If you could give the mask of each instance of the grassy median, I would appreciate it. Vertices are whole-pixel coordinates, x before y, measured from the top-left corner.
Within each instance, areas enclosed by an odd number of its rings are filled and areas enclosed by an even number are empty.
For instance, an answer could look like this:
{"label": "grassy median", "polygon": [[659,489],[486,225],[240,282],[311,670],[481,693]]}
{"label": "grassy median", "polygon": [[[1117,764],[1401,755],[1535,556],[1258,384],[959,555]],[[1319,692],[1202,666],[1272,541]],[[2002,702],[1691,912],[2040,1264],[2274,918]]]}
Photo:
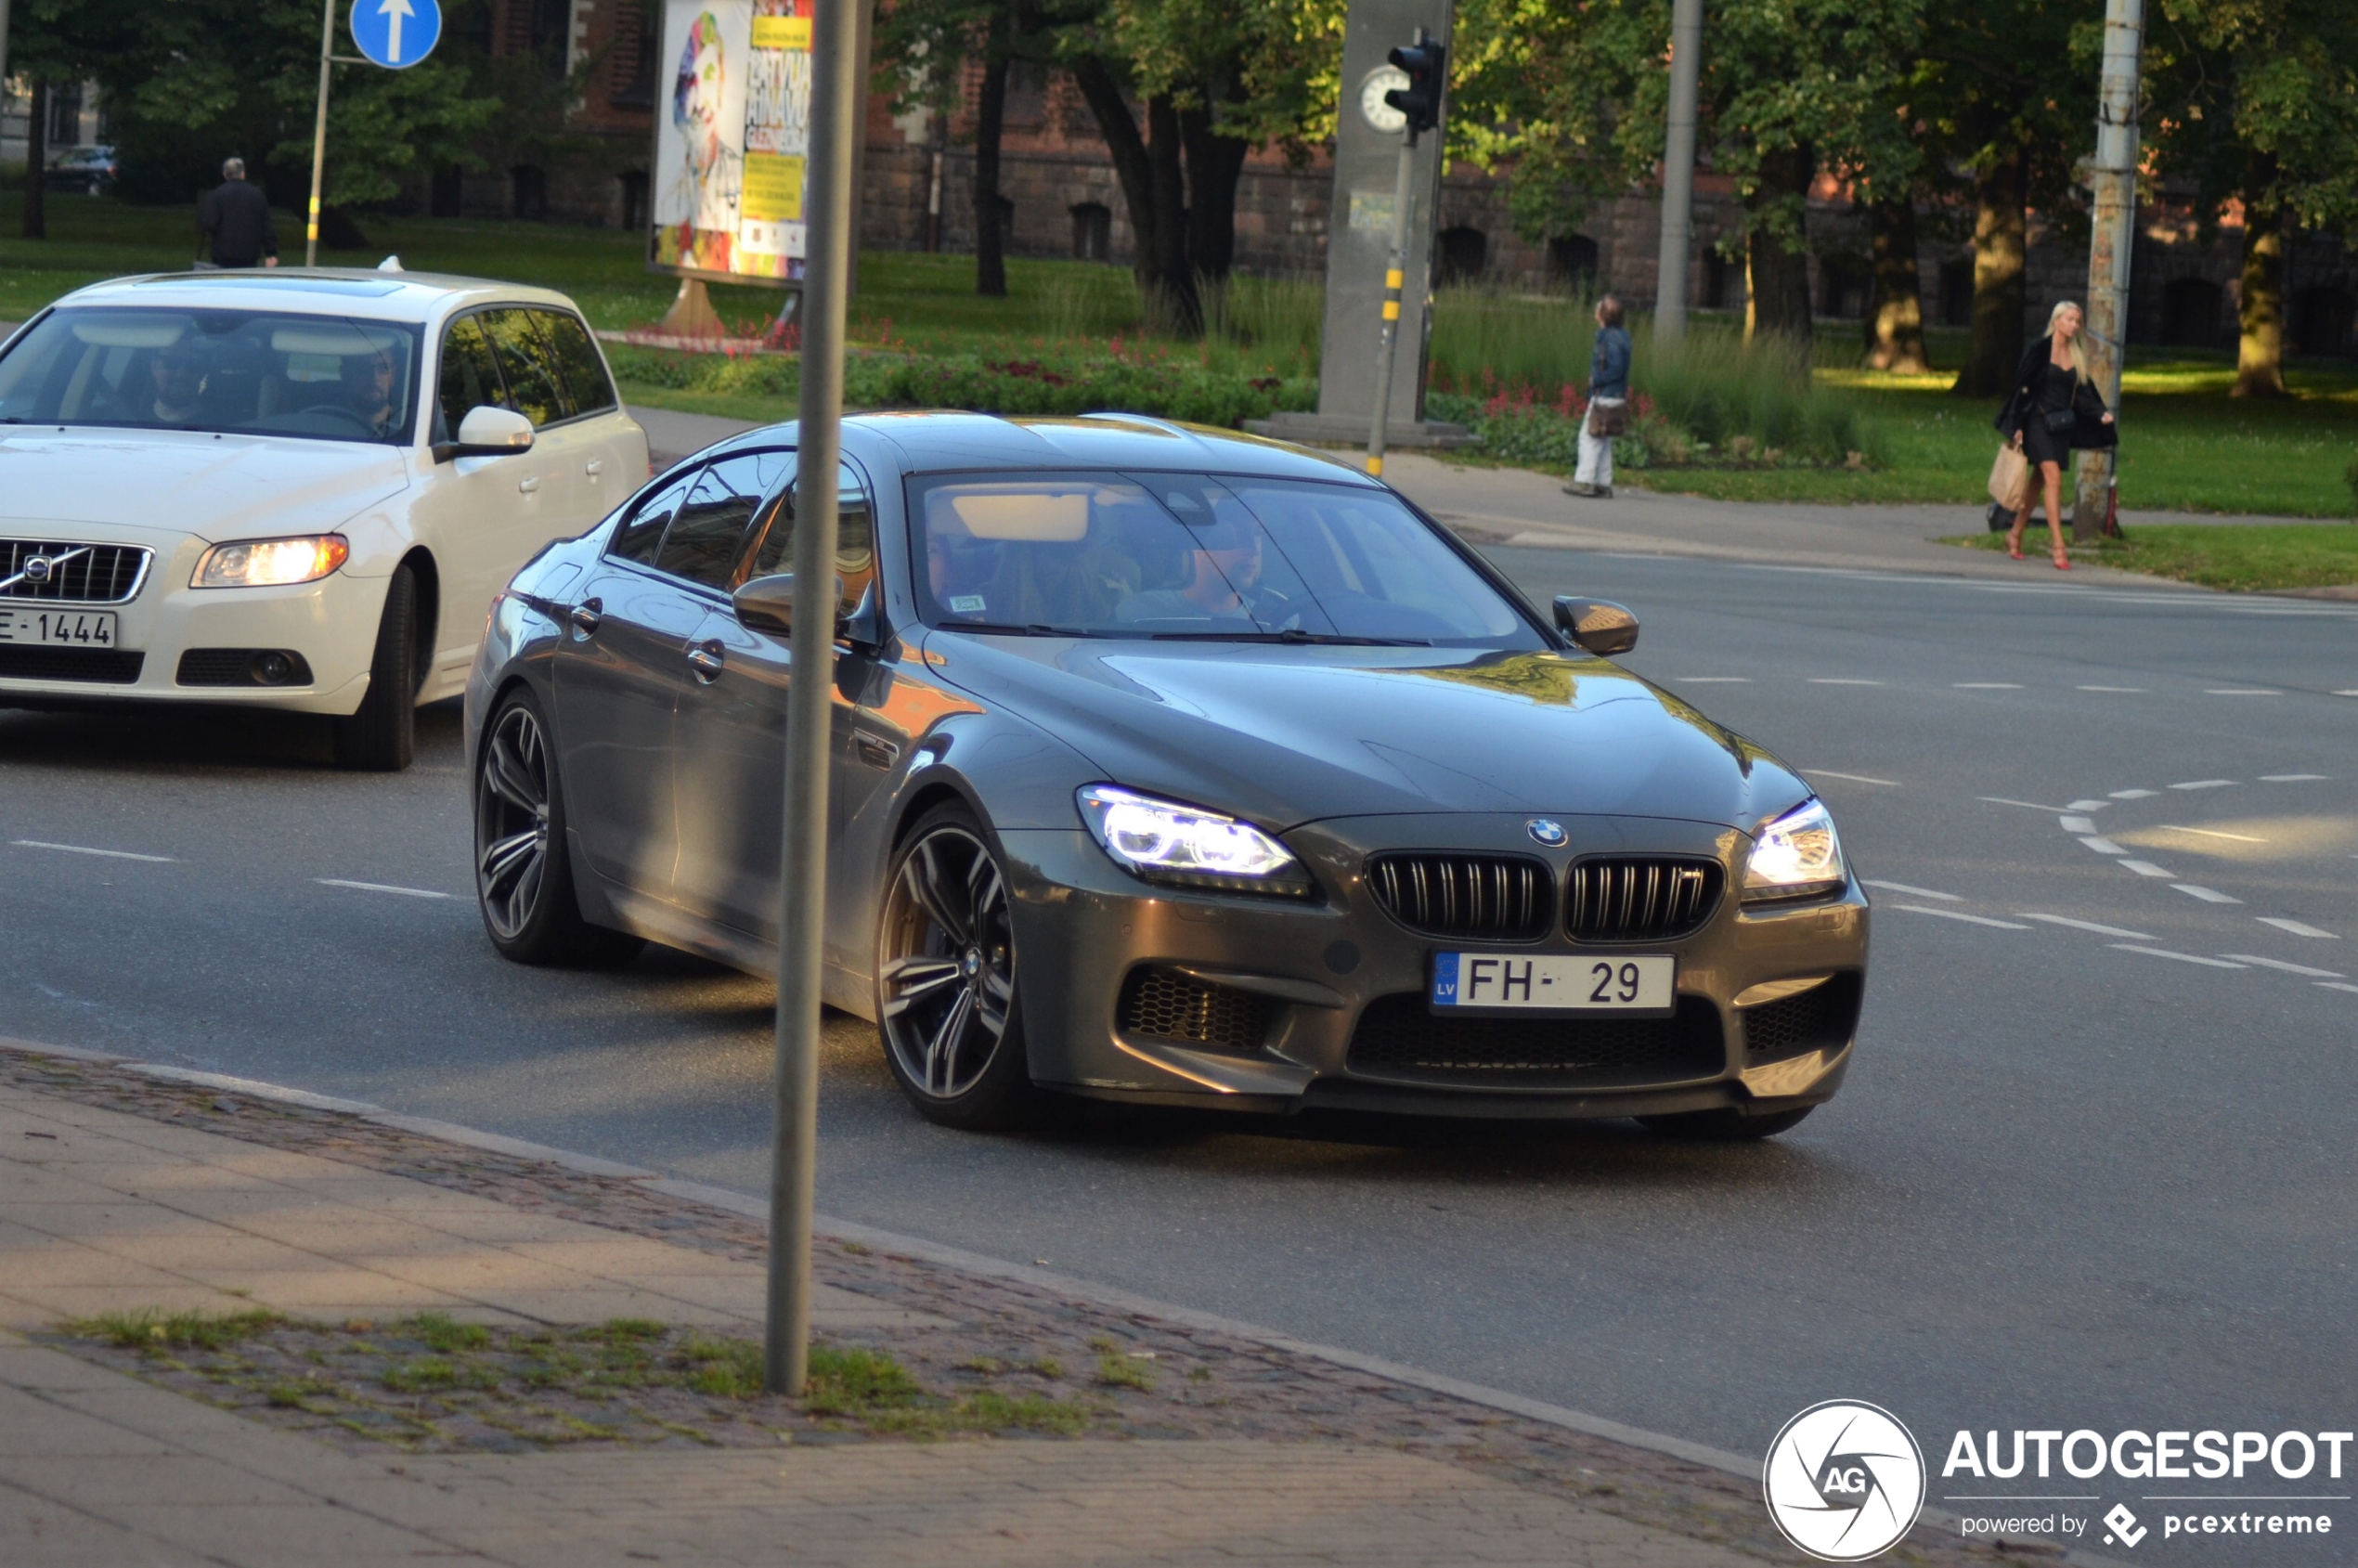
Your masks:
{"label": "grassy median", "polygon": [[[2358,584],[2358,524],[2242,525],[2143,525],[2126,530],[2127,538],[2069,548],[2075,560],[2224,590],[2250,591],[2319,588]],[[2003,551],[2005,535],[1983,534],[1945,538],[1939,542],[1978,550]],[[2026,532],[2025,553],[2043,562],[2048,534],[2042,521]]]}

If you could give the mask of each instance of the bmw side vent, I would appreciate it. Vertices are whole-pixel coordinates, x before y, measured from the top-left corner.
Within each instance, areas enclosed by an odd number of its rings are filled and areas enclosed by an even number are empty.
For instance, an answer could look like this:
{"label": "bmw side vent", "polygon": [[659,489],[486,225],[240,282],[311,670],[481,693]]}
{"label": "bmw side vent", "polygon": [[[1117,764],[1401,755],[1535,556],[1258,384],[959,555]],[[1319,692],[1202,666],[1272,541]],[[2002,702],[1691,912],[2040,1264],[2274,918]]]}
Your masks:
{"label": "bmw side vent", "polygon": [[1209,983],[1172,968],[1148,966],[1134,970],[1125,982],[1117,1010],[1120,1030],[1130,1036],[1174,1041],[1221,1050],[1246,1053],[1259,1051],[1279,1004],[1269,998],[1230,987]]}
{"label": "bmw side vent", "polygon": [[1855,1034],[1862,993],[1861,977],[1856,972],[1837,974],[1818,986],[1795,995],[1740,1009],[1748,1063],[1756,1065],[1818,1050],[1838,1050]]}
{"label": "bmw side vent", "polygon": [[1724,882],[1723,869],[1716,861],[1654,858],[1582,860],[1570,869],[1565,894],[1565,930],[1570,939],[1580,941],[1660,941],[1684,937],[1704,926],[1717,905]]}
{"label": "bmw side vent", "polygon": [[1528,857],[1425,851],[1382,854],[1369,861],[1366,883],[1386,913],[1412,930],[1436,937],[1506,941],[1532,941],[1548,935],[1552,923],[1550,870],[1543,862]]}
{"label": "bmw side vent", "polygon": [[151,551],[142,547],[0,538],[0,599],[84,603],[121,603],[136,598],[151,560]]}

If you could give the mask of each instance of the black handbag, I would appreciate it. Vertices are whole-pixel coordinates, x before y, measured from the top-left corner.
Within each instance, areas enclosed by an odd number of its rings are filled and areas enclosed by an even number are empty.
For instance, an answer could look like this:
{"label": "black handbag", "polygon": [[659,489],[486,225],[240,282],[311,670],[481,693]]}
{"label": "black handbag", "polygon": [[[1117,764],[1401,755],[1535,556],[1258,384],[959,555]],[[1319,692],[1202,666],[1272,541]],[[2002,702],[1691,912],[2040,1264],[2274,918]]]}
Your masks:
{"label": "black handbag", "polygon": [[2071,429],[2077,421],[2074,409],[2067,408],[2041,410],[2045,428],[2051,434],[2059,434]]}

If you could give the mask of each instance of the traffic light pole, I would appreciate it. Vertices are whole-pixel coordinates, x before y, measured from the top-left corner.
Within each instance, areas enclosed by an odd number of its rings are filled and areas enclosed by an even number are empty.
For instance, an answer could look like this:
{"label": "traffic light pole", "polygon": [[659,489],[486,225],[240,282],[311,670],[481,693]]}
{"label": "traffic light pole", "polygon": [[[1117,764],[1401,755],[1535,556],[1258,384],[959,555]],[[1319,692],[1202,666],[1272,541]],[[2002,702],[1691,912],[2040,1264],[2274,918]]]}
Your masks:
{"label": "traffic light pole", "polygon": [[333,57],[335,0],[324,0],[322,38],[306,230],[305,267],[316,266],[321,204],[325,141]]}
{"label": "traffic light pole", "polygon": [[1366,461],[1367,472],[1372,476],[1382,476],[1390,403],[1402,307],[1414,187],[1414,160],[1418,133],[1413,119],[1403,133],[1394,200],[1392,244],[1387,263],[1372,422]]}

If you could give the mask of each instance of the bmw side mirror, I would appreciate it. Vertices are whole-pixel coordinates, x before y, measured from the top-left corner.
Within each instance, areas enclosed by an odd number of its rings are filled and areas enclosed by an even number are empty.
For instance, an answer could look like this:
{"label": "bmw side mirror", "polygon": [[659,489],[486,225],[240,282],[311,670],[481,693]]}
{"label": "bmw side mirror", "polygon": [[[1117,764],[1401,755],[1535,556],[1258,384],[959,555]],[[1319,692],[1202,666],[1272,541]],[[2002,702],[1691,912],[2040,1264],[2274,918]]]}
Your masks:
{"label": "bmw side mirror", "polygon": [[[732,603],[741,627],[777,638],[790,637],[795,615],[796,580],[793,573],[778,573],[748,579],[732,592]],[[842,589],[841,578],[835,577],[830,601],[839,606]],[[846,618],[838,615],[838,627]]]}
{"label": "bmw side mirror", "polygon": [[1557,596],[1553,602],[1555,626],[1574,646],[1598,656],[1612,656],[1626,653],[1637,645],[1639,629],[1638,619],[1626,607],[1613,602],[1571,596]]}
{"label": "bmw side mirror", "polygon": [[432,453],[436,463],[460,457],[512,455],[531,449],[536,436],[531,421],[520,412],[486,404],[471,408],[460,422],[456,441],[434,444]]}

